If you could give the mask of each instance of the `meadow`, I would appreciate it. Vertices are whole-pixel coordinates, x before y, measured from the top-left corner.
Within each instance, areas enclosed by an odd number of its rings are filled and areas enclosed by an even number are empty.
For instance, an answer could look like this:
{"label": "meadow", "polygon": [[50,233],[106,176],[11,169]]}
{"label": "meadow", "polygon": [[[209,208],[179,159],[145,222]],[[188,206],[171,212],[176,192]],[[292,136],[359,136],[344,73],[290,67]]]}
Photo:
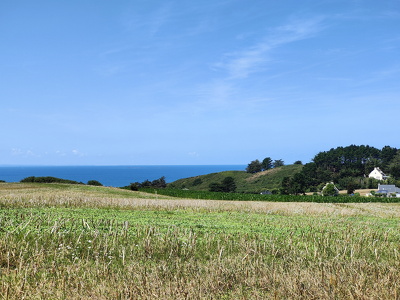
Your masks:
{"label": "meadow", "polygon": [[189,199],[109,188],[58,184],[1,183],[0,188],[0,299],[400,299],[400,224],[400,205],[396,203],[325,203],[209,200]]}

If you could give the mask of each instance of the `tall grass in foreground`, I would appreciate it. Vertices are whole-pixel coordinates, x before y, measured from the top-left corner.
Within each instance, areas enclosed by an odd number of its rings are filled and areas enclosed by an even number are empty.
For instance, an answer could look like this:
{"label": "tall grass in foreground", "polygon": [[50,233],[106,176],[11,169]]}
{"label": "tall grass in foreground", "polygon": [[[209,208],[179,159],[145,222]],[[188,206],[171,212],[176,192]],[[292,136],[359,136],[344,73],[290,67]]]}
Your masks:
{"label": "tall grass in foreground", "polygon": [[[132,218],[127,221],[118,221],[112,217],[115,211],[96,219],[86,219],[84,211],[81,216],[59,215],[55,218],[52,214],[55,209],[44,209],[34,213],[18,210],[0,214],[0,299],[353,299],[397,299],[400,294],[399,229],[395,222],[383,223],[376,226],[368,226],[363,219],[352,218],[350,223],[339,217],[329,218],[329,225],[314,217],[306,216],[286,218],[284,225],[281,218],[262,217],[255,226],[265,228],[265,232],[237,231],[220,231],[181,226],[139,225]],[[220,222],[220,214],[216,212],[210,214],[216,225]],[[171,223],[179,223],[179,215],[171,216]],[[161,212],[168,217],[168,211]]]}
{"label": "tall grass in foreground", "polygon": [[[0,299],[399,299],[400,287],[400,232],[398,204],[340,204],[248,202],[209,201],[173,199],[157,195],[148,195],[114,189],[80,186],[23,184],[0,184]],[[271,210],[276,204],[280,208]],[[283,213],[283,208],[290,208]]]}

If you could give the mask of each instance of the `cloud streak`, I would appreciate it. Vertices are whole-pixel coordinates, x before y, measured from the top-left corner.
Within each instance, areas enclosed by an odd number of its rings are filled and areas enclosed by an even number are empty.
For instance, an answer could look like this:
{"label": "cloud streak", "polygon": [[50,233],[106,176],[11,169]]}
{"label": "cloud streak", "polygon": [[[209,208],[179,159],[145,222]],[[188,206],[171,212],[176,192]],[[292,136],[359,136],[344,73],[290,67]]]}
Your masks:
{"label": "cloud streak", "polygon": [[[243,111],[244,108],[248,111],[256,111],[261,106],[274,101],[272,96],[263,94],[255,93],[251,90],[247,90],[243,98],[243,90],[244,86],[248,86],[255,74],[261,74],[262,80],[268,80],[294,72],[293,70],[282,71],[278,74],[268,73],[268,66],[280,62],[274,57],[274,53],[280,48],[295,42],[313,38],[326,28],[324,22],[326,18],[322,16],[316,16],[308,19],[292,18],[283,25],[271,28],[264,32],[254,44],[243,48],[237,51],[225,53],[221,61],[211,66],[212,70],[221,72],[222,76],[213,80],[198,90],[202,110],[213,110],[215,109],[235,111]],[[260,81],[260,76],[258,76],[254,81]]]}
{"label": "cloud streak", "polygon": [[324,19],[323,17],[317,17],[305,20],[293,20],[282,26],[272,29],[260,42],[253,46],[239,51],[225,54],[223,60],[214,66],[227,72],[227,79],[240,79],[249,77],[251,74],[256,73],[265,69],[268,62],[273,61],[269,54],[272,50],[290,43],[306,39],[311,38],[321,31],[324,27],[322,23]]}

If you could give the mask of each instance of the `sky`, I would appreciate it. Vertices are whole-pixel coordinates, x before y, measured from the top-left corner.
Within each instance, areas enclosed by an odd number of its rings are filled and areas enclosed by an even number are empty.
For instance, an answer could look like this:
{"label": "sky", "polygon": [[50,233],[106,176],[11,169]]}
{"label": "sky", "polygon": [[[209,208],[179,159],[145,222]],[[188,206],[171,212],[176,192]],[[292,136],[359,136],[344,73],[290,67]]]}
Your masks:
{"label": "sky", "polygon": [[368,145],[380,148],[386,145],[400,148],[399,130],[400,108],[400,0],[394,0],[251,0],[205,0],[199,1],[177,0],[64,0],[1,0],[0,5],[0,165],[201,165],[246,164],[253,160],[268,157],[290,164],[298,160],[309,162],[318,152],[349,145]]}

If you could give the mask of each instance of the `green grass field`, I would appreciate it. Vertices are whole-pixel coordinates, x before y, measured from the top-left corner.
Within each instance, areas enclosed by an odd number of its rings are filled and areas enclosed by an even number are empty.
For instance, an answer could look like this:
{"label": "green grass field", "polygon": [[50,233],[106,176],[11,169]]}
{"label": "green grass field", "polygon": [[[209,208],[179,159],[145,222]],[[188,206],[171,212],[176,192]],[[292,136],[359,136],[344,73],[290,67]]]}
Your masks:
{"label": "green grass field", "polygon": [[400,296],[400,205],[395,203],[346,204],[316,203],[276,203],[173,199],[169,197],[100,187],[41,184],[0,184],[0,299],[395,299]]}
{"label": "green grass field", "polygon": [[171,188],[180,189],[185,188],[191,190],[204,191],[208,191],[210,183],[221,183],[225,177],[230,177],[234,178],[237,187],[236,191],[240,193],[254,192],[259,193],[266,190],[280,189],[282,181],[284,177],[291,177],[302,170],[303,166],[301,165],[287,165],[284,166],[253,174],[242,171],[229,171],[214,173],[193,177],[180,179],[167,185]]}

